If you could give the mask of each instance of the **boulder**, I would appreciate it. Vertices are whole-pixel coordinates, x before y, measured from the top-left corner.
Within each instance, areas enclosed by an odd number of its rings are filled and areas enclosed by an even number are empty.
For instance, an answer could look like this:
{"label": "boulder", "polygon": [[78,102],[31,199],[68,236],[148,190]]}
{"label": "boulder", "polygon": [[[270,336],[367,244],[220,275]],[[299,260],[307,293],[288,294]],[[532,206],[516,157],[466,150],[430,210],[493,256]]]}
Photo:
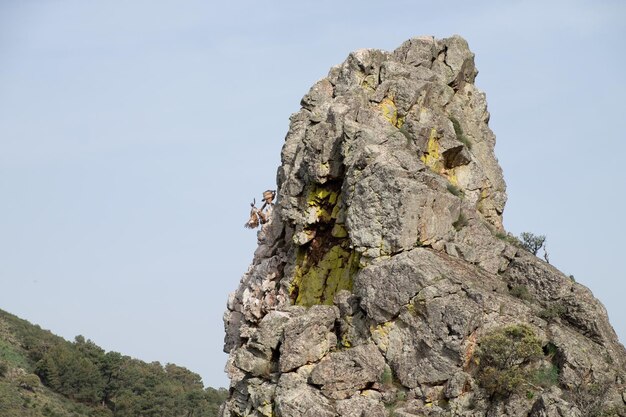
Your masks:
{"label": "boulder", "polygon": [[370,49],[355,50],[303,96],[300,111],[291,116],[277,174],[278,200],[261,234],[251,265],[227,303],[224,349],[229,355],[226,369],[231,379],[230,395],[223,407],[221,416],[347,416],[351,417],[424,416],[584,416],[594,412],[624,415],[624,384],[626,380],[626,352],[609,323],[605,309],[589,290],[522,248],[506,234],[502,222],[507,190],[495,153],[495,134],[490,130],[486,96],[473,85],[478,72],[467,42],[457,35],[442,40],[427,36],[409,39],[392,52]]}

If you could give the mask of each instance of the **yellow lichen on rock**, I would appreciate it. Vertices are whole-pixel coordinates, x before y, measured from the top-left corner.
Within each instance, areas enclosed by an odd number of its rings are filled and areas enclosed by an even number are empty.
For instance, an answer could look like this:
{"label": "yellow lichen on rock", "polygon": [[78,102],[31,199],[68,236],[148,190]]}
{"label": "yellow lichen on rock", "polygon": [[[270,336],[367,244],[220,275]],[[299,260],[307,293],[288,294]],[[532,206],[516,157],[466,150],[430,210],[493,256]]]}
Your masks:
{"label": "yellow lichen on rock", "polygon": [[340,248],[339,247],[337,255],[338,256],[337,261],[334,266],[330,268],[325,284],[324,297],[325,304],[332,304],[334,296],[338,291],[343,290],[352,291],[353,283],[353,278],[359,268],[359,254],[355,251],[348,252]]}
{"label": "yellow lichen on rock", "polygon": [[451,184],[457,187],[460,185],[457,177],[455,168],[446,169],[444,165],[443,158],[442,156],[436,128],[432,128],[430,134],[425,152],[421,157],[422,162],[433,171],[444,176]]}
{"label": "yellow lichen on rock", "polygon": [[337,202],[337,198],[338,194],[337,192],[321,186],[313,188],[309,194],[308,203],[310,205],[317,205],[321,204],[325,201],[333,205]]}
{"label": "yellow lichen on rock", "polygon": [[453,169],[446,170],[444,173],[445,176],[451,184],[457,187],[459,186],[459,182],[456,173],[455,168],[451,168]]}
{"label": "yellow lichen on rock", "polygon": [[313,265],[308,265],[311,259],[305,255],[299,255],[297,259],[296,273],[292,285],[293,290],[297,289],[296,305],[310,306],[318,304],[324,304],[331,305],[335,294],[341,290],[352,291],[353,277],[359,267],[359,255],[354,251],[350,252],[337,245],[330,248],[320,261]]}
{"label": "yellow lichen on rock", "polygon": [[421,157],[422,162],[432,170],[438,173],[442,172],[444,167],[443,166],[442,158],[440,152],[440,147],[439,142],[437,136],[437,132],[436,128],[432,128],[427,144],[427,148],[425,153]]}
{"label": "yellow lichen on rock", "polygon": [[261,406],[257,407],[257,411],[262,415],[266,417],[273,417],[274,415],[273,411],[272,404],[268,402],[264,402]]}
{"label": "yellow lichen on rock", "polygon": [[392,328],[392,322],[386,322],[376,326],[370,326],[370,333],[373,340],[378,347],[380,349],[384,352],[386,352],[389,345],[389,334]]}
{"label": "yellow lichen on rock", "polygon": [[397,123],[396,121],[395,126],[399,129],[403,127],[406,119],[406,116],[398,116],[397,119]]}
{"label": "yellow lichen on rock", "polygon": [[308,212],[312,212],[306,230],[314,236],[300,247],[296,253],[294,277],[291,282],[290,294],[295,305],[309,306],[320,304],[332,304],[334,296],[340,290],[352,290],[352,279],[360,267],[360,255],[350,248],[350,244],[345,226],[337,221],[342,208],[340,185],[336,183],[316,184],[307,193],[307,202]]}
{"label": "yellow lichen on rock", "polygon": [[490,185],[485,183],[483,183],[483,185],[480,190],[480,195],[478,201],[476,205],[477,210],[483,214],[486,215],[484,203],[490,196]]}
{"label": "yellow lichen on rock", "polygon": [[364,76],[361,82],[361,86],[366,88],[372,91],[375,91],[377,83],[376,78],[373,74],[369,74],[371,75]]}
{"label": "yellow lichen on rock", "polygon": [[385,97],[378,106],[381,110],[383,115],[393,126],[397,126],[398,120],[397,108],[393,99],[389,97]]}
{"label": "yellow lichen on rock", "polygon": [[308,207],[315,207],[316,218],[316,222],[321,222],[323,223],[328,222],[333,218],[333,214],[336,218],[336,213],[335,211],[339,197],[339,192],[320,186],[312,189],[309,193],[307,199]]}
{"label": "yellow lichen on rock", "polygon": [[348,236],[347,230],[346,230],[344,226],[338,223],[336,223],[333,227],[332,231],[331,232],[332,236],[336,238],[343,238]]}
{"label": "yellow lichen on rock", "polygon": [[295,302],[296,305],[310,306],[323,303],[320,302],[324,289],[324,285],[326,280],[326,275],[322,273],[319,268],[314,267],[303,273],[300,273],[299,278],[298,295]]}

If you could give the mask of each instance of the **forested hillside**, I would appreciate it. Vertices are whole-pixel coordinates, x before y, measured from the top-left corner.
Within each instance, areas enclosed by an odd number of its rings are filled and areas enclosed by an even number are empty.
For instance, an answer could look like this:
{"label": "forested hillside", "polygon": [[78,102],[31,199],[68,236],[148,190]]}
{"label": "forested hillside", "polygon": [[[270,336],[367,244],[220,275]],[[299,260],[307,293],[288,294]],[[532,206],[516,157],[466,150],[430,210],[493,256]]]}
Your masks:
{"label": "forested hillside", "polygon": [[215,417],[227,393],[225,389],[204,388],[199,375],[174,364],[147,363],[116,352],[107,352],[83,336],[77,336],[74,342],[69,342],[39,327],[6,312],[0,310],[0,417],[62,417]]}

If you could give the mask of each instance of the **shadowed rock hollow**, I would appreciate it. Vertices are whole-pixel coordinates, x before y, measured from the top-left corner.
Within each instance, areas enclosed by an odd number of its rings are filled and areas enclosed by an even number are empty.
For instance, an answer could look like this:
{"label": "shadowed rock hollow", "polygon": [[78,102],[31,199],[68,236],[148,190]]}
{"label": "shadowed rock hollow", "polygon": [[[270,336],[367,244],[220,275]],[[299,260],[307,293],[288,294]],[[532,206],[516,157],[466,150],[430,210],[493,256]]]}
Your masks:
{"label": "shadowed rock hollow", "polygon": [[456,36],[440,40],[425,36],[408,40],[393,52],[367,49],[353,52],[303,97],[301,111],[291,116],[277,177],[279,199],[270,221],[259,234],[259,245],[250,268],[231,297],[225,314],[227,370],[231,380],[230,397],[223,407],[222,416],[351,416],[561,416],[624,415],[626,354],[609,322],[604,308],[589,290],[521,248],[503,231],[502,214],[506,200],[505,185],[494,151],[495,137],[490,129],[485,95],[473,85],[477,71],[466,41]]}

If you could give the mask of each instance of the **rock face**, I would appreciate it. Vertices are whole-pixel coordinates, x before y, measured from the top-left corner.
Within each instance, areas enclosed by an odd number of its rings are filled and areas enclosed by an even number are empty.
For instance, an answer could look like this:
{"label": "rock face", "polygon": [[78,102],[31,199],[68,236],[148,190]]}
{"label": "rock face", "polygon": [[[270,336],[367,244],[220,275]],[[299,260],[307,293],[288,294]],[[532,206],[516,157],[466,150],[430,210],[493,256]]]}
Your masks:
{"label": "rock face", "polygon": [[302,109],[292,116],[278,171],[278,202],[262,232],[252,265],[229,300],[225,315],[227,371],[231,379],[230,397],[223,407],[221,416],[369,416],[559,416],[624,415],[626,353],[609,323],[605,310],[587,289],[520,247],[502,228],[502,215],[506,199],[505,184],[494,152],[495,136],[488,127],[489,115],[484,94],[475,88],[474,56],[463,39],[457,36],[441,40],[425,37],[411,39],[392,52],[359,49],[312,87],[302,100]]}

